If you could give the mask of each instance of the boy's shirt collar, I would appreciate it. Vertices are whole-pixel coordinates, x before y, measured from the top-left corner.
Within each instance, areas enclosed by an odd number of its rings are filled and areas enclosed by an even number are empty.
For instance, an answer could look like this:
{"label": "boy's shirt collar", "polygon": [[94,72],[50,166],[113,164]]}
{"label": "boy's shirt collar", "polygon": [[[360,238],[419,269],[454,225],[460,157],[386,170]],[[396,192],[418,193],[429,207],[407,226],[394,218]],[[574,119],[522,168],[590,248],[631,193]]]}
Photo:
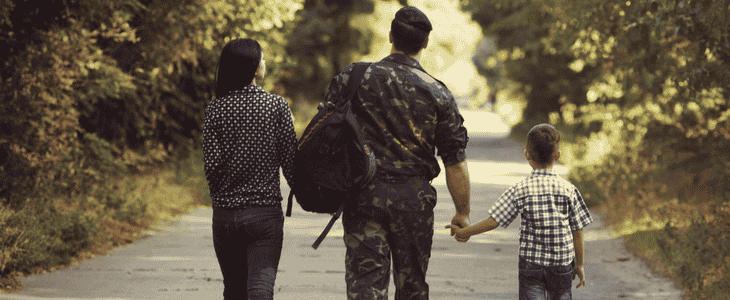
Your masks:
{"label": "boy's shirt collar", "polygon": [[557,176],[556,172],[551,168],[552,169],[533,169],[531,173],[531,176],[548,176],[553,175]]}

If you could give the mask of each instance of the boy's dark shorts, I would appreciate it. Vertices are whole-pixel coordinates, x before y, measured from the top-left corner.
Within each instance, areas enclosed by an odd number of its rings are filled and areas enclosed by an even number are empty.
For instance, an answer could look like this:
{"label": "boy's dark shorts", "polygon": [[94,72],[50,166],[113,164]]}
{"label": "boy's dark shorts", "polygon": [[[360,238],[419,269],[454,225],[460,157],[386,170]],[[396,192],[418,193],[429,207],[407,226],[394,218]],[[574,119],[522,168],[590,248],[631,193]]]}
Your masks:
{"label": "boy's dark shorts", "polygon": [[554,300],[572,300],[571,286],[574,269],[574,262],[566,266],[555,266],[547,267],[532,263],[521,257],[519,259],[519,300],[545,300],[549,299]]}

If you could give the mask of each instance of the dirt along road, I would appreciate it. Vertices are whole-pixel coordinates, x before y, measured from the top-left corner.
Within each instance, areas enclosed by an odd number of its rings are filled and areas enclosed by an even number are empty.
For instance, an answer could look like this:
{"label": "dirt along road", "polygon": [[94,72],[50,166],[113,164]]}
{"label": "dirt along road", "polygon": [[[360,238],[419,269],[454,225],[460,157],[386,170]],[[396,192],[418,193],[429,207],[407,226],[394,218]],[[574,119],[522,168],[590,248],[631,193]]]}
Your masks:
{"label": "dirt along road", "polygon": [[[10,294],[0,294],[0,299],[176,299],[222,299],[222,278],[212,245],[210,208],[199,208],[175,221],[158,224],[148,233],[148,237],[132,244],[115,249],[106,256],[96,257],[66,269],[24,278],[22,290]],[[435,233],[431,260],[427,275],[431,299],[517,299],[517,263],[519,220],[515,220],[507,229],[502,228],[474,237],[467,244],[457,243],[444,228],[453,215],[454,209],[442,174],[432,182],[437,188],[439,197],[435,212]],[[328,216],[308,213],[295,206],[293,217],[286,219],[284,247],[275,288],[275,299],[345,299],[344,262],[345,248],[342,239],[342,227],[339,221],[317,251],[310,246],[328,220]],[[593,213],[595,222],[584,229],[586,240],[586,266],[587,286],[573,290],[574,299],[680,299],[680,291],[674,288],[671,282],[653,276],[643,264],[625,251],[619,239],[606,230],[598,214]],[[506,188],[523,178],[531,169],[524,161],[521,145],[508,140],[472,142],[468,153],[472,187],[472,223],[486,217],[486,212]],[[564,174],[567,170],[559,165],[555,170]],[[284,196],[289,189],[283,186]]]}

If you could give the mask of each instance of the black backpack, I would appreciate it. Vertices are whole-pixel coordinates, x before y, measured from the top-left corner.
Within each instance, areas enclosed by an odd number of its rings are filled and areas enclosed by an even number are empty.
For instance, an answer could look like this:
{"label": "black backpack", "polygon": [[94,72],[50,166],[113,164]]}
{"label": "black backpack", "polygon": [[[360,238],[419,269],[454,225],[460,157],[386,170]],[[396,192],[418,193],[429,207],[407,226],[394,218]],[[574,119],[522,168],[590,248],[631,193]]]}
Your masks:
{"label": "black backpack", "polygon": [[323,240],[350,200],[354,200],[360,192],[368,186],[375,174],[376,166],[375,157],[370,147],[362,141],[357,118],[352,110],[351,101],[370,63],[356,63],[349,79],[345,96],[334,103],[320,104],[319,109],[304,131],[299,141],[294,160],[294,182],[288,201],[287,216],[291,216],[292,197],[296,195],[296,200],[304,211],[319,213],[334,213],[332,218],[312,247],[316,249]]}

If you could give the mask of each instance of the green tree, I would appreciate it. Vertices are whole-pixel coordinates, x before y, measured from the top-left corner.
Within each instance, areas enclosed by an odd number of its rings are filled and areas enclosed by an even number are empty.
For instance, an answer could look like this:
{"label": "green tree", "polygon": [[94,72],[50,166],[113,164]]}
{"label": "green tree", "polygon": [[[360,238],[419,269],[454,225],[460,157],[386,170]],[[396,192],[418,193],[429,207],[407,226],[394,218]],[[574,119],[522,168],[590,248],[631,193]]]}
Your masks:
{"label": "green tree", "polygon": [[554,32],[555,25],[566,16],[548,9],[561,3],[550,3],[560,1],[520,1],[508,0],[486,1],[475,0],[473,1],[461,0],[462,9],[472,14],[472,19],[481,26],[485,35],[494,38],[497,42],[498,51],[491,53],[491,57],[474,57],[474,63],[483,76],[492,74],[495,62],[501,63],[509,80],[517,84],[517,92],[523,94],[527,103],[523,113],[523,121],[515,127],[516,132],[523,133],[533,125],[549,121],[549,113],[558,111],[567,98],[576,103],[585,103],[585,88],[598,74],[594,67],[588,65],[577,72],[571,71],[570,64],[574,59],[571,53],[561,50],[570,47],[571,39],[555,39],[550,37]]}
{"label": "green tree", "polygon": [[[1,16],[0,52],[7,58],[0,73],[2,97],[1,111],[6,118],[0,121],[0,169],[7,178],[0,187],[0,198],[19,204],[37,185],[69,184],[80,174],[92,174],[101,181],[99,172],[109,173],[108,165],[121,165],[134,170],[166,161],[171,153],[199,145],[201,140],[203,109],[212,99],[216,65],[220,51],[229,39],[239,37],[251,37],[260,41],[268,55],[269,69],[265,87],[272,90],[286,66],[283,48],[296,10],[302,6],[298,1],[278,1],[272,6],[266,1],[211,1],[187,0],[182,2],[125,0],[116,2],[56,0],[52,1],[5,1]],[[69,189],[78,192],[82,189],[76,186]]]}
{"label": "green tree", "polygon": [[124,195],[118,195],[118,178],[146,171],[185,155],[200,145],[205,106],[212,100],[216,66],[223,46],[232,38],[252,37],[260,42],[267,54],[268,68],[264,88],[272,91],[287,67],[284,48],[293,24],[294,13],[302,7],[302,1],[228,0],[194,0],[172,1],[137,0],[103,1],[59,0],[0,0],[0,56],[5,58],[0,67],[0,151],[0,222],[4,230],[0,235],[0,282],[7,276],[45,266],[66,262],[84,248],[99,231],[97,223],[111,218],[121,222],[134,223],[134,219],[146,213],[143,205],[125,203]]}
{"label": "green tree", "polygon": [[[523,131],[534,123],[547,121],[559,125],[570,138],[563,151],[566,162],[572,165],[570,179],[578,184],[588,202],[595,204],[603,203],[607,217],[620,229],[660,228],[668,224],[666,246],[683,239],[681,247],[701,252],[697,254],[682,253],[673,257],[679,279],[691,297],[701,298],[728,293],[727,277],[716,272],[728,266],[728,249],[702,241],[728,239],[727,233],[713,228],[725,228],[730,220],[730,187],[724,183],[730,181],[730,20],[730,4],[726,1],[658,0],[618,1],[508,1],[465,0],[461,2],[464,9],[470,12],[486,33],[498,36],[509,78],[522,85],[529,105],[524,114]],[[690,225],[688,233],[701,233],[706,236],[687,238],[671,228]],[[709,218],[691,220],[689,211],[698,211]],[[704,253],[713,253],[712,257],[720,257],[719,263],[708,264]],[[669,245],[665,253],[675,253]]]}
{"label": "green tree", "polygon": [[283,81],[287,90],[296,93],[295,98],[299,101],[314,103],[321,101],[332,78],[346,66],[352,63],[360,56],[368,54],[370,50],[370,40],[372,32],[350,25],[351,21],[355,15],[372,13],[374,8],[374,0],[347,0],[343,1],[325,0],[305,0],[303,9],[297,12],[296,27],[290,36],[286,52],[297,62],[289,71]]}
{"label": "green tree", "polygon": [[[612,141],[628,141],[614,145],[619,153],[640,153],[642,149],[658,146],[673,153],[662,152],[667,161],[678,162],[666,157],[683,153],[700,158],[725,147],[730,73],[728,66],[730,43],[728,39],[730,16],[728,5],[720,1],[517,1],[473,1],[462,1],[462,5],[484,29],[485,33],[497,36],[507,71],[508,77],[521,85],[527,95],[528,106],[524,113],[525,123],[550,122],[559,123],[583,138],[598,135],[610,136]],[[713,159],[726,160],[725,155],[712,155]]]}

